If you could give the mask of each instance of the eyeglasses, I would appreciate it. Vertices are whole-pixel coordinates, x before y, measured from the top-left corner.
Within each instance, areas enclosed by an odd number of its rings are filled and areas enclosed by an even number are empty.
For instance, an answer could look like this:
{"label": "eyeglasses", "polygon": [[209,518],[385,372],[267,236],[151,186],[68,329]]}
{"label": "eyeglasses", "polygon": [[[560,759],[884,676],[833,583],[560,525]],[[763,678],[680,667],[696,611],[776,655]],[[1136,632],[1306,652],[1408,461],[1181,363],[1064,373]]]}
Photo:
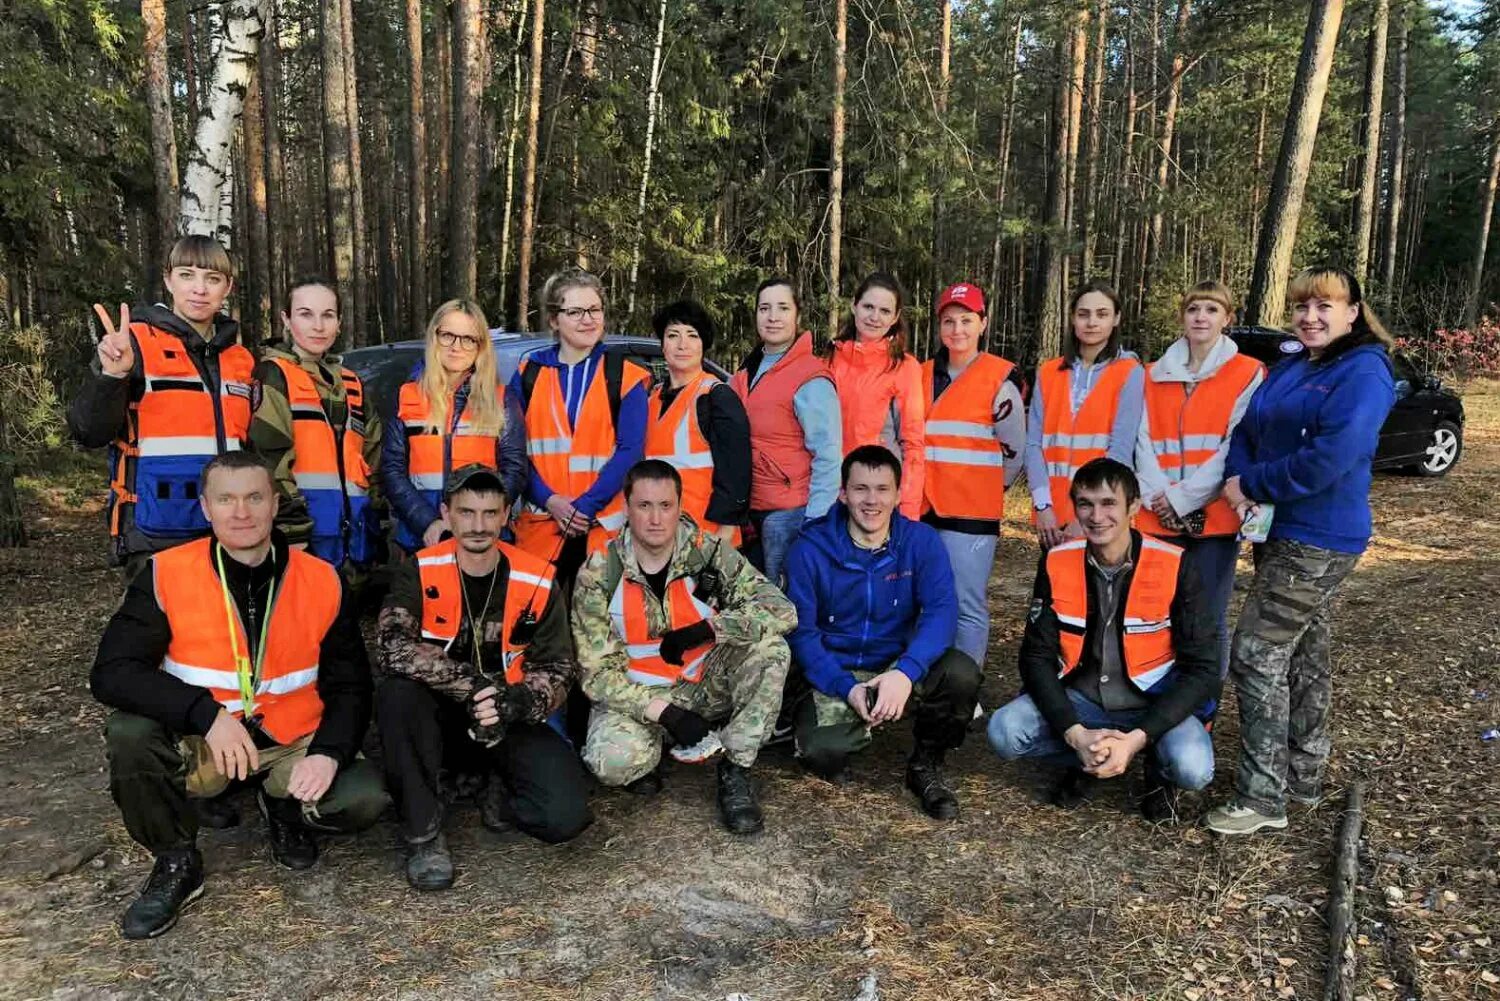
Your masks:
{"label": "eyeglasses", "polygon": [[604,312],[602,307],[589,307],[585,308],[574,307],[556,309],[556,314],[565,318],[572,322],[576,322],[586,318],[590,320],[597,320],[602,318]]}
{"label": "eyeglasses", "polygon": [[471,335],[461,335],[445,331],[437,333],[436,338],[439,344],[444,347],[452,347],[457,344],[468,350],[477,350],[481,343],[480,339]]}

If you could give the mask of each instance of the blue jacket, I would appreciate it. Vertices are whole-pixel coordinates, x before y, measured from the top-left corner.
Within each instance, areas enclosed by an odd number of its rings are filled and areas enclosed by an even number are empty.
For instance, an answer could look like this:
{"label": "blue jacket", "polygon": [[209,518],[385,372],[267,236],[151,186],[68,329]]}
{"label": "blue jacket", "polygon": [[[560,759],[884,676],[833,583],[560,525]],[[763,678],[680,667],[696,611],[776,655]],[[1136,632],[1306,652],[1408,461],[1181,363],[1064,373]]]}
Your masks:
{"label": "blue jacket", "polygon": [[953,644],[957,622],[957,601],[950,561],[935,528],[894,514],[888,545],[874,552],[855,546],[847,530],[848,511],[838,502],[823,517],[807,522],[786,558],[787,591],[797,611],[798,625],[788,637],[793,659],[818,691],[843,699],[857,682],[851,671],[881,672],[894,665],[915,683],[921,681],[933,663]]}
{"label": "blue jacket", "polygon": [[1339,552],[1362,553],[1373,531],[1368,497],[1372,479],[1371,466],[1382,426],[1394,402],[1392,367],[1386,349],[1371,336],[1350,333],[1339,339],[1316,361],[1304,353],[1288,358],[1272,368],[1234,432],[1226,462],[1226,477],[1239,475],[1242,492],[1253,501],[1270,501],[1275,507],[1269,538],[1291,540]]}

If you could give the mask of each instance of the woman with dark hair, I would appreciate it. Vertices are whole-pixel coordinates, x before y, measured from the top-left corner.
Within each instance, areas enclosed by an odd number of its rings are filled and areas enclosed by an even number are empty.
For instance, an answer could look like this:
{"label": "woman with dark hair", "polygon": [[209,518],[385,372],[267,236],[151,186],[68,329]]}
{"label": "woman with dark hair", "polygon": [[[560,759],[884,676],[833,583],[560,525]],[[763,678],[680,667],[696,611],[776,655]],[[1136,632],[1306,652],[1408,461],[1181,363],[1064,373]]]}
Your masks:
{"label": "woman with dark hair", "polygon": [[925,452],[925,408],[920,364],[907,350],[909,333],[905,315],[905,294],[898,281],[886,272],[873,272],[860,283],[853,298],[853,306],[832,346],[831,367],[838,390],[843,422],[843,447],[846,453],[862,445],[881,444],[902,458],[900,514],[915,520],[920,517],[924,486]]}
{"label": "woman with dark hair", "polygon": [[785,554],[806,521],[824,515],[837,498],[843,454],[839,400],[828,365],[814,353],[812,333],[799,329],[800,302],[790,278],[775,276],[762,281],[756,291],[755,322],[760,341],[730,382],[744,404],[751,430],[752,455],[749,520],[756,530],[756,540],[749,548],[748,557],[772,582],[780,586]]}
{"label": "woman with dark hair", "polygon": [[706,310],[697,301],[683,300],[669,304],[653,315],[653,327],[661,342],[668,378],[650,393],[644,457],[662,459],[675,466],[682,478],[682,508],[706,534],[715,534],[735,547],[748,514],[751,476],[750,425],[743,404],[733,389],[703,369],[703,362],[715,339],[715,325]]}
{"label": "woman with dark hair", "polygon": [[1030,405],[1025,465],[1033,502],[1033,519],[1043,550],[1080,534],[1068,491],[1074,473],[1089,460],[1106,456],[1133,467],[1136,438],[1143,407],[1143,370],[1135,353],[1120,348],[1121,302],[1116,290],[1102,281],[1091,281],[1074,290],[1069,301],[1070,331],[1064,339],[1062,356],[1039,363]]}
{"label": "woman with dark hair", "polygon": [[1332,599],[1368,544],[1372,532],[1371,467],[1381,428],[1395,400],[1389,337],[1363,300],[1358,280],[1343,268],[1321,267],[1300,271],[1289,286],[1293,330],[1302,348],[1272,368],[1232,435],[1222,496],[1242,515],[1271,519],[1265,542],[1258,546],[1255,576],[1234,635],[1231,668],[1237,687],[1240,718],[1240,754],[1234,799],[1208,812],[1206,826],[1226,836],[1287,827],[1286,804],[1316,805],[1331,744],[1327,726],[1331,694],[1330,621]]}

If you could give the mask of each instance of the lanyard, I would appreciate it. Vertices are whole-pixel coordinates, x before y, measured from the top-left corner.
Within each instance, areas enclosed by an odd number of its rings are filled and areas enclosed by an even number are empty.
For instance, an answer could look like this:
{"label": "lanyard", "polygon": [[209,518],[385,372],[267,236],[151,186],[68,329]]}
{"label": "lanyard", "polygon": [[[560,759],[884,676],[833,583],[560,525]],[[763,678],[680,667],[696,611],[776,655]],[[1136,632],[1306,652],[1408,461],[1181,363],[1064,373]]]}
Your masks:
{"label": "lanyard", "polygon": [[222,547],[215,545],[215,556],[230,641],[231,652],[236,671],[242,702],[242,717],[247,720],[252,719],[254,712],[254,696],[260,677],[265,654],[269,623],[274,602],[276,584],[274,572],[268,586],[266,608],[262,621],[253,664],[248,656],[240,651],[238,642],[240,618],[228,586],[224,568]]}

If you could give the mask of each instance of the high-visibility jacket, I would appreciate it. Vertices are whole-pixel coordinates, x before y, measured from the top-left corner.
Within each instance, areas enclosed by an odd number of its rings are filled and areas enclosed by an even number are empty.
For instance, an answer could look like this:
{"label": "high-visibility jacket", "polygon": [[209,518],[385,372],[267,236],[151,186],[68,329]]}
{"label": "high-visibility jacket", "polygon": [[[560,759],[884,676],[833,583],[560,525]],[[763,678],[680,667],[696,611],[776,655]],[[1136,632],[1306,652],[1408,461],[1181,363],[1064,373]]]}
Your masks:
{"label": "high-visibility jacket", "polygon": [[1070,496],[1070,487],[1073,476],[1087,461],[1106,456],[1119,397],[1126,383],[1139,364],[1134,358],[1116,358],[1108,364],[1076,414],[1071,409],[1071,368],[1063,358],[1043,362],[1038,368],[1038,384],[1043,394],[1044,412],[1042,450],[1048,474],[1052,504],[1059,527],[1066,526],[1075,516]]}
{"label": "high-visibility jacket", "polygon": [[[342,586],[337,572],[328,563],[298,550],[287,551],[287,566],[276,582],[259,675],[254,681],[252,714],[260,717],[260,727],[280,744],[287,744],[318,730],[324,707],[317,688],[321,647],[339,612]],[[161,669],[191,685],[207,688],[225,710],[243,719],[245,710],[234,651],[253,664],[244,624],[235,605],[232,639],[220,580],[214,564],[212,538],[202,538],[153,555],[155,598],[169,624],[171,639]]]}
{"label": "high-visibility jacket", "polygon": [[[550,598],[555,570],[550,563],[507,543],[499,542],[496,546],[508,564],[508,572],[503,600],[503,630],[500,643],[505,681],[511,685],[523,680],[526,643],[513,643],[516,623],[528,609],[533,616],[540,617]],[[423,639],[440,644],[448,652],[457,636],[464,614],[461,573],[456,560],[458,542],[450,538],[416,553],[423,598],[421,632]],[[471,630],[479,630],[482,643],[482,623],[471,623]],[[461,650],[456,653],[462,660],[471,652]]]}
{"label": "high-visibility jacket", "polygon": [[[1195,384],[1192,394],[1186,392],[1187,383],[1145,381],[1145,414],[1155,458],[1167,479],[1176,484],[1194,473],[1200,465],[1213,457],[1229,436],[1229,424],[1237,399],[1264,368],[1260,362],[1244,354],[1235,354],[1209,378]],[[1241,522],[1230,504],[1219,496],[1204,508],[1205,524],[1202,536],[1237,535]],[[1139,530],[1155,535],[1170,535],[1154,512],[1143,505],[1134,522]]]}
{"label": "high-visibility jacket", "polygon": [[250,398],[254,359],[246,348],[234,344],[218,352],[218,387],[207,385],[182,340],[174,334],[139,321],[129,326],[144,380],[143,396],[129,404],[125,433],[111,445],[111,534],[117,536],[122,532],[121,504],[132,504],[134,526],[149,536],[186,539],[207,534],[209,528],[196,494],[202,468],[215,456],[240,449],[248,436],[251,417]]}
{"label": "high-visibility jacket", "polygon": [[[499,432],[480,432],[472,423],[473,399],[470,393],[456,423],[450,422],[451,434],[428,428],[429,410],[428,402],[418,381],[410,381],[400,386],[398,415],[407,435],[408,475],[414,486],[436,510],[439,505],[447,478],[453,470],[477,463],[496,470]],[[398,519],[396,541],[410,553],[422,547],[422,539]],[[497,399],[503,414],[504,386],[496,386]]]}
{"label": "high-visibility jacket", "polygon": [[274,357],[270,360],[283,372],[292,419],[293,458],[292,474],[314,524],[307,550],[338,567],[347,559],[363,565],[373,558],[374,538],[369,526],[369,499],[370,471],[364,456],[366,419],[362,381],[354,372],[340,365],[339,374],[345,391],[345,419],[339,427],[332,424],[311,374],[290,358]]}
{"label": "high-visibility jacket", "polygon": [[[1123,652],[1127,674],[1132,685],[1145,694],[1155,694],[1166,686],[1175,663],[1171,611],[1182,553],[1181,548],[1144,535],[1138,560],[1131,576],[1123,610]],[[1082,659],[1088,622],[1087,541],[1080,539],[1060,544],[1047,551],[1046,568],[1051,588],[1051,604],[1059,625],[1059,678],[1065,678],[1075,670]]]}
{"label": "high-visibility jacket", "polygon": [[[628,660],[627,677],[635,683],[656,687],[673,685],[680,681],[697,682],[701,680],[708,655],[716,644],[712,641],[684,652],[681,666],[668,663],[660,656],[660,635],[652,635],[645,602],[656,600],[653,593],[648,600],[648,586],[622,575],[612,595],[609,610],[612,628],[625,645]],[[692,577],[678,577],[667,585],[663,612],[671,630],[687,627],[710,618],[714,610],[693,594],[695,583]]]}
{"label": "high-visibility jacket", "polygon": [[[616,444],[615,420],[611,413],[603,361],[598,365],[577,414],[577,427],[571,425],[557,367],[526,360],[521,364],[523,381],[531,365],[538,369],[525,410],[528,455],[534,472],[553,490],[574,500],[589,490],[614,452]],[[514,527],[517,545],[529,552],[550,560],[557,558],[562,537],[556,523],[543,508],[528,500],[516,517]],[[588,536],[589,553],[601,551],[625,524],[623,494],[616,494],[595,516],[595,524]],[[619,395],[623,399],[638,385],[649,384],[650,373],[632,362],[624,361]]]}
{"label": "high-visibility jacket", "polygon": [[734,375],[730,384],[744,404],[751,428],[752,456],[751,511],[776,511],[806,506],[810,494],[812,459],[802,426],[795,413],[794,400],[796,393],[808,382],[816,378],[833,379],[831,368],[812,351],[812,333],[804,331],[770,370],[762,373],[751,387],[748,369],[743,368]]}
{"label": "high-visibility jacket", "polygon": [[933,399],[935,363],[932,359],[923,364],[923,385],[927,406],[923,514],[934,512],[941,517],[998,523],[1003,516],[1005,479],[1004,454],[994,432],[994,401],[1014,367],[1012,362],[987,353],[979,353],[937,399]]}
{"label": "high-visibility jacket", "polygon": [[698,414],[698,401],[721,382],[710,373],[704,372],[680,389],[669,407],[661,408],[662,386],[654,387],[648,399],[648,427],[643,457],[665,460],[676,468],[682,479],[681,507],[705,533],[716,533],[721,526],[706,519],[706,513],[713,490],[714,461],[709,442],[700,425]]}

